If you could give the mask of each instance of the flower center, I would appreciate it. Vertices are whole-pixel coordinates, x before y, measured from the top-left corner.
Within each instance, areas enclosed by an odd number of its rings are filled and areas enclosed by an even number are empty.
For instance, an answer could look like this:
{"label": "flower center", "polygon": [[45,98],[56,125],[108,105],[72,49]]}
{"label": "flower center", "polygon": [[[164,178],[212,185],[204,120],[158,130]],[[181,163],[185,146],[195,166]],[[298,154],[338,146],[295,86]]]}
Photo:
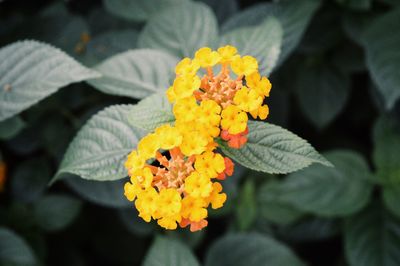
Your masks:
{"label": "flower center", "polygon": [[227,66],[223,64],[221,71],[215,77],[210,66],[207,70],[207,74],[202,77],[201,81],[200,90],[195,92],[195,96],[198,101],[207,100],[213,100],[219,104],[224,108],[232,104],[236,92],[242,88],[243,84],[242,76],[236,79],[232,79],[230,76],[229,70]]}
{"label": "flower center", "polygon": [[157,151],[156,158],[160,165],[159,167],[154,166],[150,166],[151,170],[154,175],[153,181],[152,185],[157,187],[158,191],[168,188],[175,188],[179,193],[183,193],[184,189],[184,181],[194,170],[193,166],[195,158],[194,156],[189,157],[185,157],[182,153],[179,148],[175,148],[169,151],[170,155],[170,159],[158,152]]}

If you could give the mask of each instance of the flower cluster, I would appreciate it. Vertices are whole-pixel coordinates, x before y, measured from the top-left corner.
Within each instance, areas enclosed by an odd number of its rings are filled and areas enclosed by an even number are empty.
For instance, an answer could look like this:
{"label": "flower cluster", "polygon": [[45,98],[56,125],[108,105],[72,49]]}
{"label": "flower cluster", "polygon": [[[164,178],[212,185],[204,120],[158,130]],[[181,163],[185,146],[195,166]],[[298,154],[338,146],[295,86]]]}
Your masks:
{"label": "flower cluster", "polygon": [[[235,47],[226,46],[214,51],[207,47],[197,50],[194,59],[184,58],[176,67],[176,78],[167,92],[168,99],[173,103],[174,125],[162,125],[140,140],[136,149],[129,154],[125,164],[131,180],[125,184],[124,190],[127,200],[134,201],[140,217],[149,222],[154,218],[161,227],[168,229],[176,229],[178,225],[185,227],[189,225],[191,231],[201,230],[207,225],[208,207],[215,209],[222,207],[227,197],[223,190],[220,181],[233,174],[234,166],[231,160],[216,152],[217,138],[226,141],[231,148],[240,148],[247,142],[248,126],[247,128],[248,113],[254,118],[266,119],[269,111],[267,105],[263,105],[264,98],[268,96],[271,86],[268,78],[259,76],[257,60],[250,56],[239,56]],[[197,76],[202,67],[205,71],[202,77]],[[215,75],[213,68],[219,66],[220,72]],[[231,77],[231,70],[235,76]]]}

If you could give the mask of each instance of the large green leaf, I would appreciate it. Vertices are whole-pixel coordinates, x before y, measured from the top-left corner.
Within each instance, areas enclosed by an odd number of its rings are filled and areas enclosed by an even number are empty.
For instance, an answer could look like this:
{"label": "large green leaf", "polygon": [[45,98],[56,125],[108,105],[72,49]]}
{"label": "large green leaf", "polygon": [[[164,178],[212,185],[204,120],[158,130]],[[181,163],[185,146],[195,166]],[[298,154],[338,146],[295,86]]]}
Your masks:
{"label": "large green leaf", "polygon": [[182,3],[188,2],[189,0],[135,0],[103,0],[104,5],[109,12],[115,15],[128,20],[137,21],[144,21],[154,15],[158,15],[161,10],[178,5]]}
{"label": "large green leaf", "polygon": [[318,128],[325,128],[343,109],[349,96],[350,86],[350,81],[348,76],[343,73],[338,69],[328,66],[316,66],[311,68],[304,67],[300,68],[297,74],[297,79],[295,84],[296,88],[297,97],[300,103],[301,108],[309,120]]}
{"label": "large green leaf", "polygon": [[124,195],[124,183],[128,180],[123,179],[112,181],[106,181],[100,182],[92,180],[88,180],[75,176],[71,176],[63,181],[84,199],[96,204],[107,207],[116,208],[122,208],[130,206],[132,209],[132,203],[127,200]]}
{"label": "large green leaf", "polygon": [[350,8],[348,9],[359,10],[364,11],[370,9],[372,5],[372,0],[336,0],[336,2],[345,7]]}
{"label": "large green leaf", "polygon": [[290,249],[277,241],[265,235],[256,234],[252,234],[234,234],[225,236],[216,241],[210,248],[207,253],[205,263],[206,266],[229,266],[233,265],[238,266],[253,266],[268,265],[291,266],[305,265],[295,255]]}
{"label": "large green leaf", "polygon": [[345,216],[356,212],[363,208],[368,202],[370,198],[373,186],[371,180],[371,176],[366,161],[359,155],[350,151],[342,151],[338,150],[327,153],[326,158],[332,162],[335,167],[327,167],[319,165],[313,165],[301,171],[289,175],[280,185],[275,192],[279,200],[293,205],[295,208],[322,216],[330,217],[335,216]]}
{"label": "large green leaf", "polygon": [[237,204],[236,211],[237,222],[240,230],[244,231],[249,229],[254,222],[256,218],[257,214],[257,207],[255,195],[255,187],[254,180],[248,179],[243,185],[239,195]]}
{"label": "large green leaf", "polygon": [[99,63],[99,62],[116,54],[124,52],[128,50],[136,48],[137,44],[138,32],[134,30],[121,30],[119,31],[110,31],[97,36],[91,40],[87,45],[85,51],[84,59],[83,59],[85,63],[92,65]]}
{"label": "large green leaf", "polygon": [[175,121],[175,118],[172,112],[172,106],[169,102],[165,95],[159,93],[150,96],[144,99],[131,108],[128,120],[133,126],[146,132],[152,131],[159,126],[167,123],[171,123]]}
{"label": "large green leaf", "polygon": [[222,36],[220,42],[220,46],[229,44],[236,47],[241,55],[252,55],[258,59],[260,72],[264,75],[269,75],[276,64],[280,55],[282,38],[282,29],[279,21],[272,17],[269,17],[265,22],[258,26],[249,27],[245,27],[230,31]]}
{"label": "large green leaf", "polygon": [[80,201],[76,199],[69,196],[63,195],[59,195],[55,194],[53,195],[47,195],[35,202],[34,207],[34,215],[36,223],[42,228],[47,231],[56,231],[61,230],[65,228],[72,223],[79,213],[82,205]]}
{"label": "large green leaf", "polygon": [[290,224],[300,219],[306,213],[296,208],[291,204],[284,201],[280,200],[280,190],[281,183],[275,180],[271,181],[269,179],[266,183],[261,186],[257,192],[257,197],[259,212],[262,218],[277,224],[281,224],[285,225]]}
{"label": "large green leaf", "polygon": [[174,73],[174,69],[178,59],[165,52],[152,49],[138,49],[121,53],[110,58],[94,68],[104,75],[100,78],[90,80],[89,83],[98,89],[106,93],[136,98],[143,98],[153,93],[166,90],[168,88]]}
{"label": "large green leaf", "polygon": [[205,3],[211,7],[216,15],[217,18],[219,23],[223,22],[229,18],[239,10],[239,5],[237,0],[217,0],[219,1],[211,0],[198,0]]}
{"label": "large green leaf", "polygon": [[31,248],[22,238],[12,231],[4,227],[0,227],[0,262],[6,265],[23,265],[27,266],[36,264],[36,259],[34,254]]}
{"label": "large green leaf", "polygon": [[139,47],[146,47],[165,50],[180,57],[192,57],[196,50],[204,46],[214,46],[217,36],[217,22],[215,16],[210,8],[205,4],[197,2],[189,2],[184,4],[161,11],[158,15],[151,18],[146,25],[140,35],[138,43]]}
{"label": "large green leaf", "polygon": [[345,248],[347,260],[351,266],[357,266],[361,265],[366,266],[395,266],[400,265],[400,221],[389,214],[384,209],[380,204],[373,204],[372,206],[361,213],[348,218],[345,224]]}
{"label": "large green leaf", "polygon": [[60,167],[56,175],[57,178],[66,173],[77,175],[85,179],[101,181],[122,179],[128,175],[124,166],[124,161],[127,155],[135,146],[138,141],[135,128],[127,123],[128,115],[133,105],[114,105],[103,110],[92,117],[82,128],[71,143],[66,152]]}
{"label": "large green leaf", "polygon": [[96,72],[86,68],[67,55],[63,52],[49,45],[43,43],[32,41],[22,41],[6,46],[0,50],[0,121],[4,120],[26,109],[46,97],[55,92],[60,88],[72,83],[101,76]]}
{"label": "large green leaf", "polygon": [[314,163],[318,163],[329,166],[332,165],[324,158],[306,141],[285,129],[278,126],[267,123],[254,121],[249,121],[248,126],[249,128],[248,141],[245,146],[240,149],[234,149],[230,148],[224,143],[221,144],[221,149],[225,154],[244,166],[257,171],[267,172],[272,174],[277,173],[288,173],[293,172],[308,166]]}
{"label": "large green leaf", "polygon": [[159,236],[155,240],[148,252],[143,263],[143,266],[156,266],[160,265],[167,266],[198,266],[199,264],[196,258],[189,248],[185,245],[177,240],[163,237]]}
{"label": "large green leaf", "polygon": [[399,162],[400,150],[400,127],[394,121],[381,117],[383,118],[378,119],[374,127],[374,146],[373,157],[374,161],[377,171],[376,175],[379,182],[388,184],[395,183],[400,184],[400,166]]}
{"label": "large green leaf", "polygon": [[391,184],[389,185],[385,185],[383,188],[383,198],[385,205],[387,208],[389,210],[400,219],[400,184]]}
{"label": "large green leaf", "polygon": [[264,3],[255,5],[233,16],[223,25],[222,30],[224,32],[240,27],[246,26],[257,25],[269,16],[275,16],[281,24],[283,31],[283,38],[281,52],[278,65],[280,65],[290,54],[297,46],[308,24],[314,13],[320,5],[320,1],[311,0],[301,1],[285,0],[273,3]]}
{"label": "large green leaf", "polygon": [[367,64],[371,75],[374,81],[377,85],[386,102],[385,106],[387,109],[391,109],[400,96],[400,53],[397,52],[400,45],[400,8],[399,8],[377,19],[369,27],[364,36],[364,46],[366,50]]}

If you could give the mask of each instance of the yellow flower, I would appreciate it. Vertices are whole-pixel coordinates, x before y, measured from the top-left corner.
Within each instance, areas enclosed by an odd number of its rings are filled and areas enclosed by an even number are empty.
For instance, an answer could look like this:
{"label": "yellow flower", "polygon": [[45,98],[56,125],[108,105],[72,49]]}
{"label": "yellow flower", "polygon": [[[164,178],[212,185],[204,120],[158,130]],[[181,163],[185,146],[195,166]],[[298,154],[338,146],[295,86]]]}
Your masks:
{"label": "yellow flower", "polygon": [[205,119],[205,123],[212,125],[219,125],[221,118],[220,114],[221,112],[221,106],[216,103],[215,101],[211,100],[205,100],[201,102],[200,106],[201,112],[200,116]]}
{"label": "yellow flower", "polygon": [[207,208],[206,210],[207,203],[204,199],[200,198],[196,198],[191,196],[186,196],[182,201],[182,212],[181,210],[182,217],[186,218],[194,222],[197,222],[207,217]]}
{"label": "yellow flower", "polygon": [[221,57],[221,63],[227,63],[231,62],[231,61],[237,53],[237,49],[235,47],[228,45],[221,47],[217,50]]}
{"label": "yellow flower", "polygon": [[222,190],[222,186],[220,183],[216,182],[212,183],[213,189],[209,197],[208,198],[208,202],[210,202],[212,206],[213,209],[217,209],[222,207],[227,198],[227,195],[224,193],[220,193]]}
{"label": "yellow flower", "polygon": [[201,82],[199,77],[197,76],[189,76],[185,75],[187,76],[180,76],[176,78],[173,84],[173,91],[174,99],[177,100],[191,96],[195,90],[198,90]]}
{"label": "yellow flower", "polygon": [[204,152],[204,153],[200,155],[196,155],[195,167],[198,172],[210,178],[215,178],[218,174],[223,172],[225,168],[225,163],[224,159],[220,154],[211,152]]}
{"label": "yellow flower", "polygon": [[146,160],[151,158],[155,156],[156,151],[160,148],[160,141],[159,136],[153,133],[146,136],[139,141],[138,146],[138,151],[140,156]]}
{"label": "yellow flower", "polygon": [[244,86],[237,92],[236,93],[234,99],[234,103],[242,110],[246,112],[252,111],[257,109],[261,106],[262,102],[262,99],[255,90],[250,90],[246,87]]}
{"label": "yellow flower", "polygon": [[131,175],[131,173],[144,166],[145,162],[145,159],[141,156],[139,156],[136,150],[133,150],[128,156],[126,161],[125,163],[125,167],[128,171],[129,175]]}
{"label": "yellow flower", "polygon": [[172,188],[168,188],[160,191],[158,200],[157,204],[158,206],[158,210],[156,216],[157,218],[162,217],[168,217],[176,215],[180,213],[181,207],[181,199],[182,201],[180,194],[176,189]]}
{"label": "yellow flower", "polygon": [[207,137],[204,133],[194,130],[192,131],[182,132],[183,139],[181,145],[179,146],[181,150],[184,155],[189,156],[196,154],[200,154],[205,151],[207,146],[209,142]]}
{"label": "yellow flower", "polygon": [[235,57],[231,63],[231,67],[234,73],[239,76],[245,75],[246,76],[250,75],[256,71],[257,71],[258,67],[258,65],[257,61],[254,57],[250,56],[245,56],[241,57]]}
{"label": "yellow flower", "polygon": [[269,107],[267,105],[263,105],[259,107],[259,108],[252,111],[250,113],[254,119],[257,119],[258,116],[261,120],[265,120],[269,114]]}
{"label": "yellow flower", "polygon": [[134,174],[131,178],[131,182],[135,180],[136,179],[141,185],[145,189],[150,187],[152,183],[153,179],[153,175],[150,169],[151,168],[146,167],[142,169],[140,169],[134,173]]}
{"label": "yellow flower", "polygon": [[168,125],[163,125],[156,129],[154,133],[158,135],[160,139],[160,148],[163,149],[168,150],[178,146],[182,143],[182,136],[177,128],[167,124]]}
{"label": "yellow flower", "polygon": [[196,75],[196,72],[199,70],[200,66],[199,62],[196,59],[192,60],[189,58],[184,58],[178,63],[175,69],[175,73],[178,75]]}
{"label": "yellow flower", "polygon": [[231,134],[238,134],[246,130],[248,118],[246,113],[240,110],[238,106],[231,105],[222,111],[221,116],[222,116],[221,125],[222,129],[227,130]]}
{"label": "yellow flower", "polygon": [[205,175],[199,174],[199,172],[193,171],[185,180],[185,190],[190,196],[195,197],[208,197],[210,194],[212,190],[212,183],[210,180],[210,178]]}
{"label": "yellow flower", "polygon": [[135,202],[135,206],[139,212],[139,217],[140,217],[147,222],[150,222],[152,216],[154,216],[155,212],[156,211],[158,206],[157,206],[159,194],[157,192],[154,188],[150,187],[150,188],[140,191],[137,196],[137,200]]}
{"label": "yellow flower", "polygon": [[246,83],[249,88],[256,90],[259,95],[263,97],[268,97],[272,86],[270,82],[267,77],[263,77],[261,78],[260,74],[258,72],[254,72],[254,73],[248,76],[246,76]]}
{"label": "yellow flower", "polygon": [[124,194],[126,198],[130,201],[136,200],[135,199],[137,195],[140,190],[140,188],[136,185],[129,182],[126,182],[124,186]]}
{"label": "yellow flower", "polygon": [[196,102],[196,100],[193,96],[191,97],[185,98],[178,100],[175,104],[173,108],[173,112],[176,119],[176,120],[184,122],[191,121],[195,120],[198,114],[199,107]]}
{"label": "yellow flower", "polygon": [[179,223],[181,220],[181,216],[180,214],[176,214],[171,216],[163,217],[157,220],[157,223],[162,227],[169,230],[173,230],[177,228],[177,222]]}
{"label": "yellow flower", "polygon": [[195,59],[199,62],[201,67],[205,68],[214,66],[215,65],[220,61],[221,57],[219,53],[215,51],[213,51],[208,47],[202,47],[204,48],[200,48],[195,54]]}

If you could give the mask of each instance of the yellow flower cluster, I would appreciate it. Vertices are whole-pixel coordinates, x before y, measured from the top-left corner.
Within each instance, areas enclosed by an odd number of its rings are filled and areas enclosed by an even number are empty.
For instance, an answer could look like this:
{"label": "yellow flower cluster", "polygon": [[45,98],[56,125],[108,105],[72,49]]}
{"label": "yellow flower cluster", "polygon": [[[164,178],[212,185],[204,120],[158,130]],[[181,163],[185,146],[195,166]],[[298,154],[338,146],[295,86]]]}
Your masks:
{"label": "yellow flower cluster", "polygon": [[[140,140],[136,149],[129,154],[125,165],[131,180],[124,185],[125,197],[134,202],[140,216],[149,223],[153,218],[162,227],[168,229],[176,229],[178,225],[185,227],[190,225],[190,231],[197,231],[207,226],[208,207],[215,209],[222,207],[227,198],[219,181],[233,174],[233,162],[215,151],[217,144],[214,139],[220,138],[228,142],[229,147],[239,148],[247,142],[247,132],[248,113],[254,118],[266,119],[268,112],[268,106],[263,104],[264,97],[268,97],[271,85],[268,79],[260,76],[256,59],[250,56],[239,56],[235,47],[226,46],[214,51],[207,47],[197,50],[194,59],[184,58],[176,67],[176,78],[166,94],[173,105],[173,112],[176,120],[174,125],[162,125]],[[219,74],[214,75],[213,66],[221,65]],[[202,67],[206,74],[200,78],[197,74]],[[231,79],[230,72],[231,70],[236,76]]]}

